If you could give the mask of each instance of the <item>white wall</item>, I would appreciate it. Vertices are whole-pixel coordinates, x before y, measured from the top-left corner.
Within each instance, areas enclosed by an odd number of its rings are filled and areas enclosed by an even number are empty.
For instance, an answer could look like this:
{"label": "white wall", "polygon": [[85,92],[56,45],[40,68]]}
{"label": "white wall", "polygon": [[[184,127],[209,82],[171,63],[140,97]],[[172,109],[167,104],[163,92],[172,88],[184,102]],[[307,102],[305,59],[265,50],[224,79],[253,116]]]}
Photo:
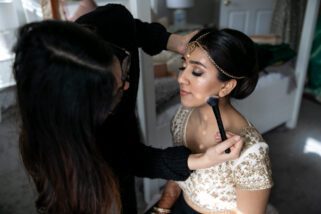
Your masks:
{"label": "white wall", "polygon": [[[218,18],[219,0],[194,0],[194,7],[187,9],[187,21],[188,23],[204,25],[209,24],[217,24],[218,22]],[[151,0],[153,4],[156,14],[157,18],[163,17],[165,16],[169,18],[169,23],[174,23],[172,21],[173,17],[172,16],[173,10],[166,7],[166,0]],[[155,21],[157,20],[152,20]]]}
{"label": "white wall", "polygon": [[12,73],[12,64],[13,56],[11,50],[15,40],[15,35],[14,31],[19,25],[19,19],[18,14],[16,10],[16,3],[12,0],[0,0],[0,123],[1,121],[1,114],[2,110],[6,109],[11,106],[15,104],[15,98],[14,87],[12,87],[14,84]]}

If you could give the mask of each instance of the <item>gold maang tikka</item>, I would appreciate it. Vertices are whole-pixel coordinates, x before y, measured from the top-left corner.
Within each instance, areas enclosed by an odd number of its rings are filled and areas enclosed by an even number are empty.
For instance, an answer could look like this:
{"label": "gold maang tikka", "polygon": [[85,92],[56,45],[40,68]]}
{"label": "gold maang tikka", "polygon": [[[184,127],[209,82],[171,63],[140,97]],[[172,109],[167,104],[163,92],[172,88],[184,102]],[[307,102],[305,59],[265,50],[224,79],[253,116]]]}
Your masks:
{"label": "gold maang tikka", "polygon": [[202,51],[214,65],[217,69],[225,75],[233,79],[242,79],[246,77],[244,76],[238,77],[230,74],[225,71],[218,65],[217,64],[214,60],[208,53],[208,51],[198,42],[207,35],[210,33],[208,32],[199,37],[194,41],[187,44],[187,58],[189,58],[192,52],[198,47],[202,50]]}

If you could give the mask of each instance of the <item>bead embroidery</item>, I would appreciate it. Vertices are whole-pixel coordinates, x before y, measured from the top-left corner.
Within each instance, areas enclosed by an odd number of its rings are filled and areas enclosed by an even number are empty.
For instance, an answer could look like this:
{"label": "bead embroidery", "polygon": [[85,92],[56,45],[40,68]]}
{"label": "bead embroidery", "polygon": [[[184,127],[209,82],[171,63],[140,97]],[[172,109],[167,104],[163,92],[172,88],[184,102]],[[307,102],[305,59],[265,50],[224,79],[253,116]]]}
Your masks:
{"label": "bead embroidery", "polygon": [[[239,159],[232,161],[225,162],[216,166],[204,169],[195,170],[185,182],[177,182],[184,192],[184,196],[192,203],[196,206],[203,208],[212,212],[220,212],[228,210],[232,210],[236,208],[236,188],[251,190],[258,190],[270,188],[273,186],[270,162],[268,155],[268,146],[264,141],[262,137],[252,125],[250,125],[243,129],[240,135],[245,138],[245,143]],[[184,145],[185,127],[188,122],[188,118],[193,110],[181,107],[177,112],[172,121],[171,129],[173,136],[173,141],[175,145]]]}

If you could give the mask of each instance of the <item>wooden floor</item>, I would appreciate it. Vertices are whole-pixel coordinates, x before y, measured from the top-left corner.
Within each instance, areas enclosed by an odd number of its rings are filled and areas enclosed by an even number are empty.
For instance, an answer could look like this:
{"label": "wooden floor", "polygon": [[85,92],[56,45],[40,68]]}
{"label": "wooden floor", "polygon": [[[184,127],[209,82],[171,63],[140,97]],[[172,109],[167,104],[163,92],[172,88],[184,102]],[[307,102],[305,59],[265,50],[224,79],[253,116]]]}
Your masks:
{"label": "wooden floor", "polygon": [[[321,105],[307,99],[303,99],[298,123],[295,129],[289,130],[281,126],[265,134],[264,137],[270,147],[270,154],[272,165],[274,184],[271,195],[270,202],[281,214],[321,214],[321,187],[320,183],[321,175]],[[35,214],[34,204],[35,194],[29,183],[21,164],[18,154],[17,118],[14,109],[3,113],[3,120],[0,124],[0,214]],[[139,194],[139,206],[141,211],[144,204],[142,201],[142,186],[138,188]]]}

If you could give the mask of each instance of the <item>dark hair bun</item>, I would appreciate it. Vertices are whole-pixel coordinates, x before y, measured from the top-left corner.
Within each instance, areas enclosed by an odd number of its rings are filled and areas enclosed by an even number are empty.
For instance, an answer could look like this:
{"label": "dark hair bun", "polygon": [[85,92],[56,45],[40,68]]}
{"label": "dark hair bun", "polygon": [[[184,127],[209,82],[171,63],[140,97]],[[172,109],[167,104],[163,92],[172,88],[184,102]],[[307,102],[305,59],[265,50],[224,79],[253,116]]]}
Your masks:
{"label": "dark hair bun", "polygon": [[232,92],[231,97],[238,99],[241,99],[245,98],[251,94],[254,90],[257,84],[259,75],[257,71],[254,71],[252,76],[249,78],[247,78],[241,79],[237,81],[237,85]]}

